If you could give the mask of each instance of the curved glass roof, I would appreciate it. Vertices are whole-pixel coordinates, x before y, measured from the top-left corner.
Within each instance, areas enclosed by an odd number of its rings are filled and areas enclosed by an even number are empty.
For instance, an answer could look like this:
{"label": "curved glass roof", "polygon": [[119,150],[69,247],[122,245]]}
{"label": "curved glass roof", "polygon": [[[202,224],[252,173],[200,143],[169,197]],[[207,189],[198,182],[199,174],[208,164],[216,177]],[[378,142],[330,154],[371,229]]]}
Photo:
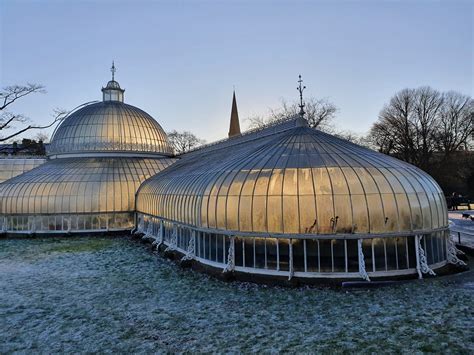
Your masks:
{"label": "curved glass roof", "polygon": [[8,157],[6,158],[0,158],[0,183],[23,173],[43,164],[47,159],[41,158],[26,157],[18,158],[12,158]]}
{"label": "curved glass roof", "polygon": [[48,155],[57,155],[69,153],[80,153],[84,154],[102,152],[123,152],[144,153],[162,155],[171,155],[172,151],[167,137],[161,126],[149,115],[139,108],[117,101],[105,101],[88,105],[71,114],[62,122],[53,135],[48,151]]}
{"label": "curved glass roof", "polygon": [[8,215],[23,214],[35,215],[46,214],[116,212],[135,211],[135,194],[142,181],[171,164],[173,159],[123,158],[112,158],[67,158],[50,160],[32,171],[27,172],[0,184],[0,214]]}
{"label": "curved glass roof", "polygon": [[137,195],[137,211],[198,227],[239,232],[301,234],[340,234],[352,233],[369,234],[402,233],[431,230],[447,226],[447,212],[442,190],[432,178],[418,168],[393,158],[310,128],[301,124],[301,119],[287,121],[260,131],[224,141],[184,155],[174,165],[143,183]]}

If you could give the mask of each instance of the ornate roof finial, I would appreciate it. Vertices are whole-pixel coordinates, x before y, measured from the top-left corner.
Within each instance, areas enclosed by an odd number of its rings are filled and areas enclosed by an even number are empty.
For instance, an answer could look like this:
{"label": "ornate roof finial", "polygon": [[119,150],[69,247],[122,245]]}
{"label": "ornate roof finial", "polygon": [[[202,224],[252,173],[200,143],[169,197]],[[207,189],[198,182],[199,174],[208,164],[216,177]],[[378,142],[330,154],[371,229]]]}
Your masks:
{"label": "ornate roof finial", "polygon": [[113,60],[111,69],[112,75],[112,81],[114,81],[114,75],[116,71],[115,64],[114,66],[114,62]]}
{"label": "ornate roof finial", "polygon": [[303,99],[303,92],[305,88],[306,90],[306,86],[302,86],[302,82],[303,82],[301,75],[299,75],[299,79],[298,81],[299,85],[297,88],[298,92],[299,90],[300,98],[300,103],[299,108],[300,106],[300,110],[299,114],[303,117],[305,113],[304,109],[305,105]]}

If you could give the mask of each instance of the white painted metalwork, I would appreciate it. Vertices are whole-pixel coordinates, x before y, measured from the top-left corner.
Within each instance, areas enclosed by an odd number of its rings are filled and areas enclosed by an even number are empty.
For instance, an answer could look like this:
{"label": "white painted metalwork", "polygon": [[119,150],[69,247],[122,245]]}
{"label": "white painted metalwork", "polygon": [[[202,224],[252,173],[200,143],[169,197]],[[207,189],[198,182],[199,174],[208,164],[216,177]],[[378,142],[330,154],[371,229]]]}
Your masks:
{"label": "white painted metalwork", "polygon": [[235,267],[235,239],[234,237],[230,237],[230,241],[228,251],[227,264],[226,264],[224,269],[223,272],[229,272],[234,271]]}
{"label": "white painted metalwork", "polygon": [[366,271],[365,265],[365,261],[362,246],[362,239],[358,239],[358,253],[359,269],[359,273],[362,278],[367,281],[370,281],[370,279]]}
{"label": "white painted metalwork", "polygon": [[175,225],[174,224],[171,236],[171,240],[166,249],[165,248],[165,252],[178,250],[177,249],[178,241],[178,237],[177,226]]}
{"label": "white painted metalwork", "polygon": [[417,247],[418,265],[417,270],[419,270],[419,275],[420,277],[420,272],[423,274],[429,274],[435,276],[436,274],[428,265],[425,252],[421,244],[421,241],[423,237],[423,235],[417,235],[415,236],[415,240]]}
{"label": "white painted metalwork", "polygon": [[456,248],[455,243],[451,237],[450,235],[447,239],[447,261],[452,264],[461,266],[465,266],[467,264],[466,263],[458,258],[457,255],[460,251]]}
{"label": "white painted metalwork", "polygon": [[188,246],[186,252],[187,253],[183,256],[182,261],[195,259],[194,258],[195,256],[195,246],[196,242],[195,241],[195,233],[193,230],[191,238],[189,240]]}
{"label": "white painted metalwork", "polygon": [[139,221],[137,227],[137,232],[142,233],[144,232],[144,221],[143,217],[138,219],[140,220]]}
{"label": "white painted metalwork", "polygon": [[293,259],[293,248],[292,241],[293,240],[289,239],[289,271],[288,280],[291,280],[294,274]]}

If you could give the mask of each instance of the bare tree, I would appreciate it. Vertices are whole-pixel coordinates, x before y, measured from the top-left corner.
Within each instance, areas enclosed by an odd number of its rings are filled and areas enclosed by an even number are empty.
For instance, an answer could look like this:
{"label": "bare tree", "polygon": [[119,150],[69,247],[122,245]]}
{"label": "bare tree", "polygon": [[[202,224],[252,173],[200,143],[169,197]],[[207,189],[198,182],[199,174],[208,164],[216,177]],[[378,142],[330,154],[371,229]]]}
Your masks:
{"label": "bare tree", "polygon": [[405,89],[395,94],[387,105],[380,112],[378,121],[374,123],[371,129],[370,136],[371,141],[378,147],[381,152],[388,154],[394,154],[403,160],[416,165],[422,168],[426,168],[436,148],[438,126],[440,115],[444,102],[443,95],[439,92],[429,87],[421,87],[416,89]]}
{"label": "bare tree", "polygon": [[38,142],[42,142],[45,143],[49,142],[50,135],[45,132],[40,131],[40,132],[36,134],[35,138]]}
{"label": "bare tree", "polygon": [[395,94],[390,101],[382,110],[379,115],[378,121],[373,124],[369,136],[370,140],[381,152],[394,155],[401,159],[428,171],[435,169],[432,164],[434,155],[441,156],[445,158],[451,153],[467,147],[474,131],[474,106],[473,101],[470,97],[454,92],[441,93],[429,87],[422,87],[415,89],[405,89]]}
{"label": "bare tree", "polygon": [[67,114],[67,112],[63,110],[56,110],[53,119],[51,123],[43,126],[39,125],[29,124],[30,120],[22,114],[13,113],[8,110],[10,106],[18,100],[34,93],[45,93],[46,91],[42,85],[27,83],[29,84],[23,86],[19,85],[7,86],[0,90],[0,142],[5,142],[27,131],[35,129],[43,129],[48,128],[64,118]]}
{"label": "bare tree", "polygon": [[450,154],[463,148],[467,150],[474,134],[474,101],[470,97],[456,92],[451,91],[443,94],[443,105],[439,113],[439,120],[436,134],[437,138],[436,142],[436,146],[438,150],[444,151],[446,156],[452,155]]}
{"label": "bare tree", "polygon": [[[317,128],[324,131],[333,131],[332,120],[334,119],[338,109],[335,105],[326,99],[309,98],[305,102],[305,106],[306,118],[310,127]],[[300,111],[299,102],[295,101],[290,103],[282,98],[281,102],[281,106],[275,109],[270,109],[268,117],[256,116],[250,117],[247,119],[249,122],[249,128],[258,128],[278,120],[297,115]]]}
{"label": "bare tree", "polygon": [[201,145],[205,143],[205,141],[197,137],[192,133],[188,131],[179,132],[175,130],[167,133],[170,142],[176,155],[184,153]]}

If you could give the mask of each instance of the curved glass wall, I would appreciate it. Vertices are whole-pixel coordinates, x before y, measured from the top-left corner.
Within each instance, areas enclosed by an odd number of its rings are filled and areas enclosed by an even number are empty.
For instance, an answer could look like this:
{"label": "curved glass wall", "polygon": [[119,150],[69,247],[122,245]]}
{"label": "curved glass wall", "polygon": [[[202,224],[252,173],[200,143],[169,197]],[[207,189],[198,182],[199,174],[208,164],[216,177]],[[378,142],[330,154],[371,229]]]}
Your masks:
{"label": "curved glass wall", "polygon": [[0,158],[0,183],[1,183],[11,178],[19,175],[43,164],[47,160],[43,158],[24,157],[20,158],[12,158],[8,157],[6,158]]}
{"label": "curved glass wall", "polygon": [[168,155],[173,153],[167,137],[161,126],[150,115],[138,108],[118,101],[105,101],[88,105],[71,114],[56,130],[48,148],[48,154],[53,155],[92,152],[135,152]]}
{"label": "curved glass wall", "polygon": [[232,264],[232,270],[239,272],[279,276],[292,276],[306,278],[361,278],[361,257],[368,277],[381,277],[415,275],[421,270],[420,249],[426,257],[426,265],[432,269],[436,269],[446,265],[448,249],[449,234],[447,230],[424,234],[393,237],[383,236],[358,239],[355,235],[343,238],[318,236],[304,238],[300,237],[290,238],[282,236],[277,237],[269,235],[256,237],[236,234],[225,234],[203,228],[195,228],[143,214],[138,214],[139,231],[154,239],[159,243],[186,256],[191,256],[200,263],[225,270]]}
{"label": "curved glass wall", "polygon": [[142,181],[172,164],[173,159],[121,158],[64,158],[49,161],[33,171],[25,173],[7,181],[0,185],[0,215],[3,215],[1,223],[4,231],[19,232],[101,230],[130,229],[134,226],[135,194]]}
{"label": "curved glass wall", "polygon": [[260,138],[258,132],[252,141],[246,138],[244,144],[239,144],[239,138],[232,140],[234,144],[211,150],[204,149],[182,157],[174,166],[146,181],[141,187],[137,196],[137,211],[147,214],[190,225],[218,230],[253,233],[320,235],[357,235],[428,232],[448,227],[447,211],[442,190],[431,177],[419,169],[401,161],[306,127],[295,127]]}

